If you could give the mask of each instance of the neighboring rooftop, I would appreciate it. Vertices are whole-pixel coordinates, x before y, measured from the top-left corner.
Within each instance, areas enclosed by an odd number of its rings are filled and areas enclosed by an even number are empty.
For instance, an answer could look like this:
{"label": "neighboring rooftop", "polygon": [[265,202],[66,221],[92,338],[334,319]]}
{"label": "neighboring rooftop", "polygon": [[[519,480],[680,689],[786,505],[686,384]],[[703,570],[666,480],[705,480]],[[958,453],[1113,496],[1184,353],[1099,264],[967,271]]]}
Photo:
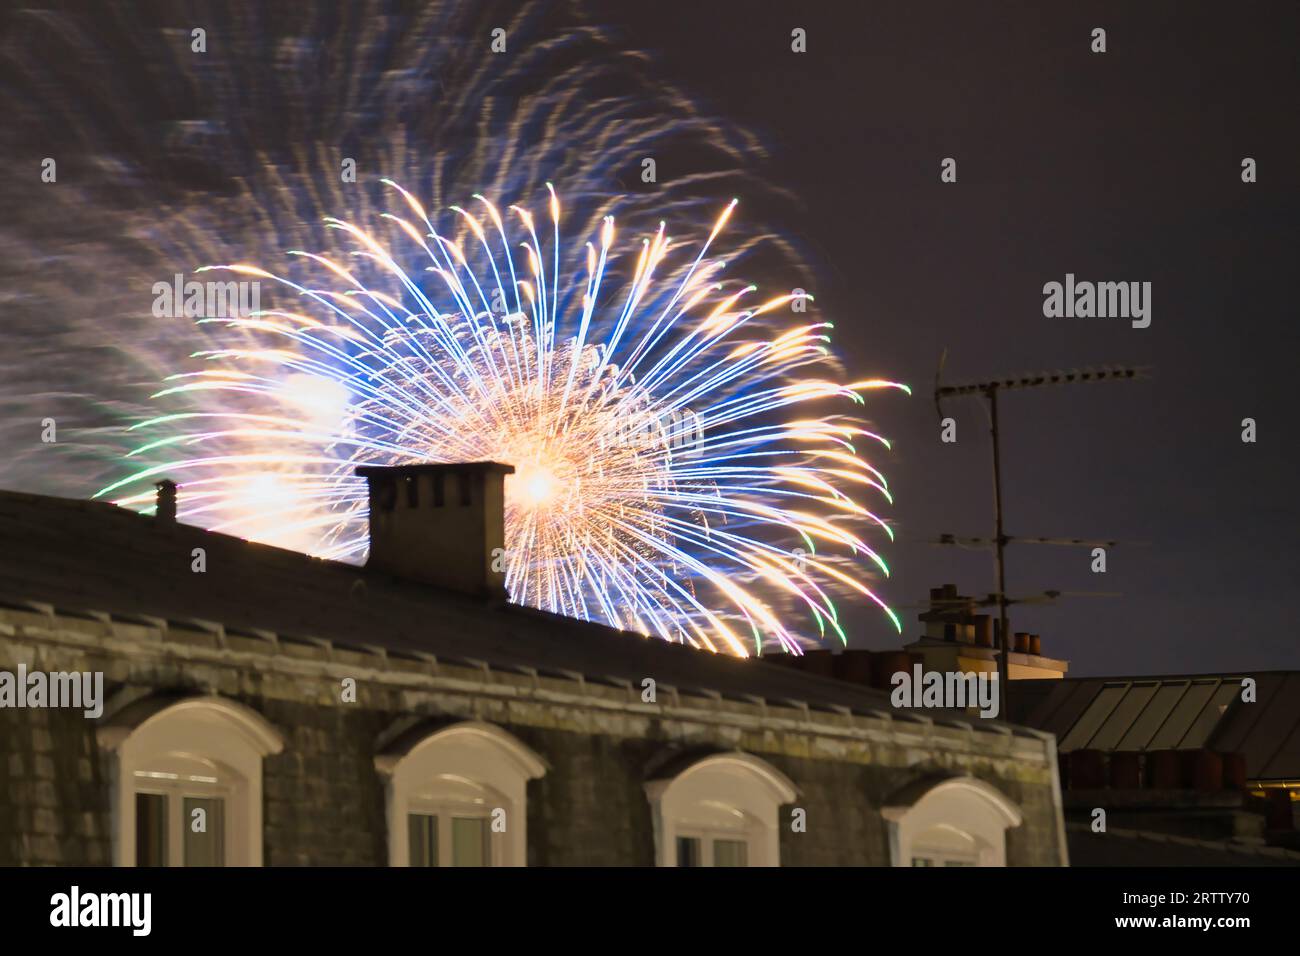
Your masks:
{"label": "neighboring rooftop", "polygon": [[[652,676],[660,687],[741,700],[804,704],[812,708],[958,723],[1005,734],[1008,725],[951,711],[929,710],[917,715],[892,708],[885,692],[760,661],[732,658],[534,610],[406,582],[359,567],[324,560],[140,514],[105,503],[0,491],[0,603],[26,608],[45,604],[59,611],[104,613],[125,619],[218,623],[229,629],[327,641],[346,647],[380,647],[390,651],[433,655],[440,660],[633,684]],[[206,572],[191,571],[192,548],[205,549]]]}
{"label": "neighboring rooftop", "polygon": [[[1244,755],[1247,779],[1254,783],[1300,782],[1300,671],[1262,671],[1201,675],[1083,678],[1015,683],[1012,696],[1013,720],[1055,735],[1063,755],[1079,749],[1112,752],[1190,751],[1202,749]],[[1242,701],[1244,679],[1256,681],[1254,703]]]}

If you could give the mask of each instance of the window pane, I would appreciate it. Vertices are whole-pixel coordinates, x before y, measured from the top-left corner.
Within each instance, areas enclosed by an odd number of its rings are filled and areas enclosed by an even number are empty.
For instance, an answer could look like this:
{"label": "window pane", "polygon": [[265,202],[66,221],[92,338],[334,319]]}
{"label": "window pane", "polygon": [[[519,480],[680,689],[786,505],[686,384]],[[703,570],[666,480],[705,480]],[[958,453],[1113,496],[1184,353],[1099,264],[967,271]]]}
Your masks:
{"label": "window pane", "polygon": [[1093,702],[1060,742],[1058,750],[1065,751],[1086,748],[1092,738],[1126,693],[1127,686],[1109,685],[1099,691]]}
{"label": "window pane", "polygon": [[224,800],[220,798],[187,797],[183,797],[184,866],[207,866],[216,867],[224,865]]}
{"label": "window pane", "polygon": [[409,841],[409,865],[413,867],[435,867],[439,865],[438,856],[438,816],[423,814],[409,814],[408,819]]}
{"label": "window pane", "polygon": [[165,795],[142,793],[137,793],[135,800],[136,824],[136,865],[143,867],[161,867],[167,865],[167,821],[166,817],[167,801]]}
{"label": "window pane", "polygon": [[713,840],[714,866],[721,867],[747,867],[747,845],[744,841],[730,840]]}
{"label": "window pane", "polygon": [[929,858],[917,857],[912,857],[912,867],[930,867],[934,865],[933,860]]}
{"label": "window pane", "polygon": [[1089,743],[1089,748],[1112,751],[1130,728],[1154,695],[1156,690],[1156,684],[1139,684],[1131,687],[1114,709],[1104,724]]}
{"label": "window pane", "polygon": [[677,842],[677,866],[682,867],[697,867],[701,865],[701,842],[698,838],[678,837]]}
{"label": "window pane", "polygon": [[1210,682],[1195,682],[1187,689],[1148,747],[1151,750],[1172,749],[1178,747],[1192,723],[1201,712],[1211,696],[1216,685]]}
{"label": "window pane", "polygon": [[1117,747],[1117,749],[1127,751],[1146,749],[1155,734],[1164,723],[1184,693],[1188,685],[1186,682],[1162,684],[1152,700]]}
{"label": "window pane", "polygon": [[1240,683],[1225,682],[1216,689],[1207,705],[1198,716],[1179,745],[1179,749],[1197,749],[1205,746],[1211,734],[1225,715],[1228,708],[1237,697],[1241,690]]}
{"label": "window pane", "polygon": [[488,851],[488,820],[481,818],[452,818],[452,848],[453,854],[452,865],[460,867],[481,867],[490,865],[490,857]]}

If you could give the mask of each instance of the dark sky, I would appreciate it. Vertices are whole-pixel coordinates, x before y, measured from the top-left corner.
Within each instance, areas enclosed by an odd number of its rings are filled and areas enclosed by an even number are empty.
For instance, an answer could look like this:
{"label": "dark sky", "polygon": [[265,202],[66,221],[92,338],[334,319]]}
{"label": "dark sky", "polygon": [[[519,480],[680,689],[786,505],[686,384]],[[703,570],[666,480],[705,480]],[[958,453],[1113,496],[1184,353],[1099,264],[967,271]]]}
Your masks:
{"label": "dark sky", "polygon": [[[946,381],[974,381],[1040,370],[1116,364],[1154,366],[1151,380],[1009,393],[1002,401],[1004,485],[1008,534],[1108,538],[1147,544],[1112,550],[1106,575],[1092,574],[1087,550],[1020,546],[1009,551],[1009,591],[1024,596],[1045,590],[1119,592],[1121,597],[1073,597],[1054,607],[1015,608],[1013,627],[1043,634],[1045,654],[1071,660],[1073,674],[1169,673],[1300,666],[1295,599],[1300,527],[1295,498],[1297,265],[1300,6],[1294,2],[992,3],[760,3],[755,0],[666,0],[652,4],[599,0],[575,5],[588,21],[613,28],[625,49],[651,51],[645,73],[673,84],[710,114],[756,134],[768,150],[737,182],[742,205],[730,232],[770,225],[794,242],[814,277],[815,315],[836,322],[838,351],[853,378],[881,376],[909,382],[915,395],[873,395],[867,412],[895,444],[889,474],[900,541],[886,552],[895,576],[882,590],[904,616],[909,640],[928,588],[950,582],[969,595],[993,591],[991,555],[928,545],[941,532],[988,537],[993,524],[990,452],[985,415],[975,399],[952,402],[959,441],[943,445],[931,393],[940,353],[947,348]],[[110,67],[28,46],[13,6],[0,21],[11,28],[0,86],[17,85],[12,103],[40,103],[39,92],[72,71],[74,90],[103,90],[121,116],[81,92],[80,113],[116,136],[124,129],[140,135],[123,147],[146,184],[170,175],[160,120],[188,117],[193,104],[156,84],[141,58],[173,54],[150,30],[105,35],[89,23]],[[1124,319],[1044,318],[1042,286],[1069,273],[1082,280],[1152,282],[1152,326],[1136,330]],[[209,5],[149,5],[152,20],[178,29],[209,21],[217,64],[233,29],[286,17],[285,7],[217,3],[228,15],[208,14]],[[269,147],[290,139],[276,106],[241,103],[239,117],[261,116],[246,135]],[[896,647],[898,638],[877,611],[851,612],[855,646]],[[40,135],[13,134],[39,157],[83,133],[36,117]],[[0,235],[26,227],[13,211],[30,188],[13,178],[0,186]],[[660,179],[693,173],[699,158],[668,146],[656,157]],[[337,30],[342,8],[327,3],[290,30]],[[471,36],[518,7],[475,6]],[[423,78],[397,72],[384,82],[414,82],[414,114],[425,116]],[[279,57],[315,46],[277,47],[254,81],[275,75]],[[34,72],[12,73],[15,54],[36,49]],[[745,275],[765,289],[779,290],[789,275]],[[33,274],[64,289],[51,257]],[[1242,157],[1257,160],[1259,182],[1241,183]],[[205,153],[200,147],[175,165],[191,176]],[[1241,420],[1258,421],[1258,443],[1242,444]],[[1094,27],[1107,29],[1107,53],[1089,51]],[[957,183],[939,181],[944,157],[957,159]],[[794,27],[807,30],[808,52],[789,50]],[[317,113],[282,111],[290,125]],[[466,65],[483,55],[465,42]],[[573,12],[556,3],[557,23]],[[331,94],[324,82],[305,96]]]}
{"label": "dark sky", "polygon": [[[837,323],[839,351],[854,374],[885,374],[913,384],[914,398],[877,398],[870,411],[897,447],[889,473],[901,543],[892,550],[891,600],[915,606],[932,586],[951,581],[965,594],[994,591],[990,553],[936,548],[924,542],[940,532],[987,536],[992,532],[991,464],[986,419],[976,399],[953,403],[959,442],[942,445],[931,395],[940,350],[949,349],[946,380],[973,381],[1035,370],[1109,364],[1154,365],[1151,381],[1010,393],[1002,401],[1004,485],[1008,534],[1111,538],[1148,544],[1111,551],[1106,575],[1093,574],[1087,550],[1022,545],[1008,552],[1009,592],[1016,596],[1049,590],[1121,592],[1013,612],[1013,628],[1043,633],[1045,653],[1071,660],[1073,674],[1171,673],[1300,666],[1296,605],[1300,520],[1295,495],[1297,297],[1298,11],[1296,3],[1037,3],[711,3],[597,4],[593,17],[625,28],[630,43],[657,52],[657,66],[716,113],[758,131],[772,153],[758,175],[798,194],[799,207],[781,211],[780,227],[801,245],[815,273],[818,307]],[[1069,272],[1084,280],[1152,282],[1152,325],[1138,330],[1122,319],[1044,318],[1042,285]],[[897,641],[873,614],[862,616],[857,644],[882,648]],[[1259,182],[1242,184],[1239,164],[1247,156],[1257,159]],[[940,183],[942,158],[958,159],[958,183]],[[793,27],[808,30],[808,53],[789,52]],[[1108,53],[1089,52],[1092,28],[1106,28]],[[1258,443],[1240,441],[1245,416],[1258,420]],[[918,631],[913,606],[906,611],[908,637]]]}

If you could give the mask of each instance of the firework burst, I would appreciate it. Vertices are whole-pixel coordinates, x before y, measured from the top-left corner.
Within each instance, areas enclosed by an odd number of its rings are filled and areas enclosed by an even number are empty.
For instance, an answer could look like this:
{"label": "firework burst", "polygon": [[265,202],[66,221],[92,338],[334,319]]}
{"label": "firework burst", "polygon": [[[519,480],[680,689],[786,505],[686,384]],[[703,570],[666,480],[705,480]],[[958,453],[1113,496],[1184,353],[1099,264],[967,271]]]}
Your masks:
{"label": "firework burst", "polygon": [[[192,55],[189,28],[178,30],[170,6],[124,0],[88,4],[0,5],[0,152],[17,167],[38,169],[44,157],[58,157],[58,188],[32,190],[23,176],[0,176],[0,487],[82,497],[118,477],[126,427],[155,411],[141,399],[197,350],[232,339],[223,326],[161,320],[150,309],[154,284],[207,263],[278,262],[286,249],[311,249],[336,261],[348,260],[350,236],[322,225],[323,213],[370,225],[388,208],[389,194],[373,174],[380,169],[439,210],[478,191],[494,197],[520,197],[549,178],[563,185],[568,230],[582,236],[598,232],[603,216],[617,210],[623,222],[700,221],[719,196],[744,191],[765,204],[789,199],[755,175],[766,152],[753,134],[702,111],[625,39],[591,21],[577,5],[530,1],[502,7],[469,0],[371,0],[258,5],[229,0],[200,0],[191,11],[216,43],[211,55]],[[628,190],[629,158],[664,153],[680,156],[684,166],[651,192]],[[765,231],[752,229],[745,244],[797,270],[799,256]],[[499,26],[510,36],[510,56],[480,56],[481,40]],[[58,443],[32,440],[44,418],[58,420]],[[356,160],[357,182],[343,181],[343,160]]]}
{"label": "firework burst", "polygon": [[699,248],[679,248],[662,223],[633,256],[616,256],[614,218],[608,215],[571,265],[561,243],[561,204],[552,189],[545,224],[517,205],[503,212],[481,195],[473,210],[452,206],[454,229],[441,234],[416,196],[385,180],[405,204],[400,214],[384,213],[392,244],[346,221],[326,220],[356,244],[348,263],[304,251],[291,253],[308,275],[291,279],[245,263],[208,267],[286,292],[286,306],[198,321],[223,326],[228,342],[196,353],[206,367],[173,375],[155,399],[190,402],[190,408],[143,421],[134,430],[159,433],[130,454],[154,463],[99,492],[128,507],[147,507],[153,496],[147,483],[165,475],[181,482],[180,518],[206,527],[339,560],[361,562],[367,549],[367,492],[356,466],[495,460],[516,466],[507,483],[506,586],[515,602],[738,656],[770,647],[798,652],[809,637],[843,636],[833,598],[846,592],[877,603],[898,628],[897,618],[866,582],[889,569],[865,537],[893,533],[865,502],[890,499],[885,477],[858,453],[859,445],[889,444],[850,416],[820,412],[828,403],[861,403],[864,390],[905,387],[882,380],[837,383],[827,347],[830,323],[790,324],[792,294],[754,302],[755,287],[727,282],[713,247],[736,203],[728,204]]}

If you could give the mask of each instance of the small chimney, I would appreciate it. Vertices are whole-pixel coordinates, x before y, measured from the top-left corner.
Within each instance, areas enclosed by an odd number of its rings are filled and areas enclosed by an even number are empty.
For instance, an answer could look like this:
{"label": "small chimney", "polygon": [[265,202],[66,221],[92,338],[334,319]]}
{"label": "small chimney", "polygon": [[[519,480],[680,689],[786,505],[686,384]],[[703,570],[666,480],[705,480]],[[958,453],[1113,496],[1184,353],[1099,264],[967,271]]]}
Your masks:
{"label": "small chimney", "polygon": [[356,474],[367,479],[369,488],[370,544],[367,568],[406,580],[483,597],[505,600],[505,573],[492,567],[504,568],[504,477],[514,472],[513,466],[490,462],[357,467]]}
{"label": "small chimney", "polygon": [[177,516],[177,485],[169,479],[163,479],[154,484],[157,490],[155,518],[161,522],[175,523]]}

